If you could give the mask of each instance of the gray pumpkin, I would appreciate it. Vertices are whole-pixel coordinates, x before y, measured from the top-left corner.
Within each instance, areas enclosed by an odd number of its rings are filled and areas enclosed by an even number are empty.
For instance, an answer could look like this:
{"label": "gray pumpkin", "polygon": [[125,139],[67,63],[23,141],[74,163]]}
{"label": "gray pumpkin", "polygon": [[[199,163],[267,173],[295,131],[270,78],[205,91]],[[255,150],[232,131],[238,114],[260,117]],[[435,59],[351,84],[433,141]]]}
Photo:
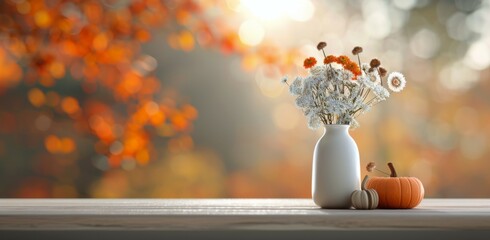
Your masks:
{"label": "gray pumpkin", "polygon": [[361,186],[361,190],[355,190],[351,195],[351,200],[352,206],[356,209],[365,209],[367,210],[374,209],[378,206],[379,198],[379,197],[377,193],[374,189],[366,189],[365,186],[367,182],[369,177],[366,175],[362,182]]}

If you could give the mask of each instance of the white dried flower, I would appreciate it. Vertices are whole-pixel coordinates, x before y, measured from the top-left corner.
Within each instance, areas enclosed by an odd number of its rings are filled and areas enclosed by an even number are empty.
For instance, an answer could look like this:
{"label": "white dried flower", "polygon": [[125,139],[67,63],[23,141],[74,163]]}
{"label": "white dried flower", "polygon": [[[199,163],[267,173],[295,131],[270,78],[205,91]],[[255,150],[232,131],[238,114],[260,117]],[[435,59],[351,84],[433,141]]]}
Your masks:
{"label": "white dried flower", "polygon": [[370,67],[371,66],[367,63],[362,63],[361,66],[362,71],[365,73],[367,73],[369,71]]}
{"label": "white dried flower", "polygon": [[325,71],[326,69],[325,65],[317,65],[319,66],[315,66],[310,69],[310,73],[314,76],[323,76],[325,75]]}
{"label": "white dried flower", "polygon": [[351,71],[345,70],[343,71],[342,72],[341,79],[344,81],[351,81],[353,79],[354,75]]}
{"label": "white dried flower", "polygon": [[304,89],[303,79],[300,77],[296,77],[295,79],[289,87],[289,92],[293,95],[298,96],[296,95],[301,95],[303,93]]}
{"label": "white dried flower", "polygon": [[313,87],[318,81],[315,77],[311,76],[309,76],[305,78],[304,77],[303,82],[305,91],[310,90],[312,90]]}
{"label": "white dried flower", "polygon": [[329,81],[323,80],[325,81],[321,81],[318,87],[320,89],[318,90],[322,92],[326,92],[328,91],[328,87],[332,85],[331,84]]}
{"label": "white dried flower", "polygon": [[370,111],[371,107],[371,105],[366,104],[362,104],[361,107],[361,113],[366,113]]}
{"label": "white dried flower", "polygon": [[343,80],[343,69],[337,69],[333,68],[330,70],[330,74],[327,74],[327,79],[333,83],[334,84],[338,84],[342,82]]}
{"label": "white dried flower", "polygon": [[340,124],[349,124],[351,123],[353,119],[351,115],[346,113],[344,113],[339,116],[338,120]]}
{"label": "white dried flower", "polygon": [[375,95],[381,100],[386,100],[390,95],[390,94],[387,89],[380,85],[376,85],[372,90]]}
{"label": "white dried flower", "polygon": [[321,126],[321,120],[316,111],[310,111],[308,115],[305,117],[307,117],[308,125],[309,128],[314,130]]}
{"label": "white dried flower", "polygon": [[317,75],[319,76],[313,76],[310,81],[311,84],[316,85],[320,84],[321,82],[325,81],[325,76]]}
{"label": "white dried flower", "polygon": [[286,84],[287,84],[288,78],[287,74],[285,77],[284,75],[281,79],[281,83]]}
{"label": "white dried flower", "polygon": [[367,75],[368,76],[370,81],[374,83],[376,85],[381,84],[381,78],[378,72],[379,71],[370,71],[372,72],[368,72]]}
{"label": "white dried flower", "polygon": [[406,80],[404,76],[399,72],[393,72],[389,74],[387,78],[387,83],[390,90],[394,92],[399,92],[403,90],[406,85]]}
{"label": "white dried flower", "polygon": [[360,77],[359,77],[358,81],[360,81],[358,82],[367,88],[372,90],[373,89],[377,86],[374,82],[371,81],[370,77],[366,76],[368,75],[364,75]]}
{"label": "white dried flower", "polygon": [[[357,97],[360,93],[361,89],[360,85],[359,85],[356,80],[356,85],[352,87],[350,94],[350,97],[353,98]],[[360,100],[359,98],[358,100]]]}
{"label": "white dried flower", "polygon": [[343,101],[343,100],[336,97],[329,97],[327,100],[327,105],[329,108],[331,113],[335,114],[340,115],[348,111],[349,109],[349,104],[347,101]]}
{"label": "white dried flower", "polygon": [[297,97],[295,102],[297,107],[302,108],[307,108],[313,106],[314,106],[313,101],[313,99],[311,95],[302,95],[302,96]]}

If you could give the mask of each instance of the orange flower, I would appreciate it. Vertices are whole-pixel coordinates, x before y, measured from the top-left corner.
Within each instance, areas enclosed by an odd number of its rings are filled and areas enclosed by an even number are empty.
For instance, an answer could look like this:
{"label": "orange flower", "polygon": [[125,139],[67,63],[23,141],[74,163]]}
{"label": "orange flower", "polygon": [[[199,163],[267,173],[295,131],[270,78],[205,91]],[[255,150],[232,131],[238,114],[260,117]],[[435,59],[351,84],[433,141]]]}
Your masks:
{"label": "orange flower", "polygon": [[344,67],[345,69],[350,71],[355,75],[354,78],[355,80],[357,77],[357,76],[361,75],[361,72],[359,67],[357,63],[350,61],[348,63],[344,65]]}
{"label": "orange flower", "polygon": [[333,62],[337,62],[337,57],[332,55],[328,55],[324,60],[324,64],[329,64]]}
{"label": "orange flower", "polygon": [[354,62],[349,62],[345,64],[344,67],[346,69],[350,71],[354,71],[357,67],[358,69],[358,65]]}
{"label": "orange flower", "polygon": [[355,75],[354,76],[353,80],[357,80],[357,77],[361,75],[361,71],[358,69],[354,71],[351,72]]}
{"label": "orange flower", "polygon": [[350,62],[350,60],[347,56],[343,55],[339,56],[337,59],[337,63],[338,63],[344,66],[348,63]]}
{"label": "orange flower", "polygon": [[304,67],[306,68],[310,68],[314,66],[315,66],[315,65],[317,62],[315,58],[313,57],[308,57],[310,58],[306,58],[304,61]]}

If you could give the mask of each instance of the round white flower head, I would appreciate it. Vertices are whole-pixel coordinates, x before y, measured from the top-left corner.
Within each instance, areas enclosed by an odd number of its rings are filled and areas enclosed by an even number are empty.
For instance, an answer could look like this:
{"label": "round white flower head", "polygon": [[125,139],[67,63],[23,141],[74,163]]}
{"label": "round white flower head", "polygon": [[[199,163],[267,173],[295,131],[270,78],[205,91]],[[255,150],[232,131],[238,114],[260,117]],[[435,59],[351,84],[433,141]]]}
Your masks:
{"label": "round white flower head", "polygon": [[370,65],[367,63],[362,63],[361,66],[362,71],[365,73],[367,73],[370,68]]}
{"label": "round white flower head", "polygon": [[376,85],[381,84],[381,78],[377,70],[369,72],[368,71],[367,75],[370,81]]}
{"label": "round white flower head", "polygon": [[358,78],[359,83],[361,84],[369,89],[374,89],[377,85],[373,82],[371,80],[369,76],[363,74],[362,76]]}
{"label": "round white flower head", "polygon": [[390,94],[387,89],[386,89],[380,85],[376,85],[372,90],[375,95],[376,95],[378,99],[382,100],[386,100],[390,95]]}
{"label": "round white flower head", "polygon": [[404,76],[399,72],[391,72],[387,78],[387,83],[390,90],[394,92],[399,92],[403,90],[406,85],[406,80]]}

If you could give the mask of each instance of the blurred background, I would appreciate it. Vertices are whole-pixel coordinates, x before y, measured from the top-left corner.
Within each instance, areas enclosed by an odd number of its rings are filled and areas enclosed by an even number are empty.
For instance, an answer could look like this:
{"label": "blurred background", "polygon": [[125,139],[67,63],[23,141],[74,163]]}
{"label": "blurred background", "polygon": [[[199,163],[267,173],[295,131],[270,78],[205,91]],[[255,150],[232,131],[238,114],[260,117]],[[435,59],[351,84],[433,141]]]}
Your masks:
{"label": "blurred background", "polygon": [[490,153],[489,148],[490,122],[490,1],[464,0],[431,1],[419,0],[316,1],[312,0],[193,0],[93,0],[6,0],[0,2],[0,197],[122,197],[157,198],[190,197],[310,197],[312,151],[323,130],[309,131],[304,116],[294,105],[294,99],[279,81],[284,74],[291,77],[307,74],[301,65],[305,56],[321,57],[315,46],[320,41],[327,41],[327,54],[352,56],[350,50],[358,45],[365,49],[361,56],[365,62],[376,56],[389,71],[403,71],[408,81],[406,89],[357,119],[362,127],[350,132],[359,146],[362,167],[373,160],[381,170],[387,170],[385,163],[392,161],[401,175],[418,177],[425,185],[427,197],[490,197]]}

